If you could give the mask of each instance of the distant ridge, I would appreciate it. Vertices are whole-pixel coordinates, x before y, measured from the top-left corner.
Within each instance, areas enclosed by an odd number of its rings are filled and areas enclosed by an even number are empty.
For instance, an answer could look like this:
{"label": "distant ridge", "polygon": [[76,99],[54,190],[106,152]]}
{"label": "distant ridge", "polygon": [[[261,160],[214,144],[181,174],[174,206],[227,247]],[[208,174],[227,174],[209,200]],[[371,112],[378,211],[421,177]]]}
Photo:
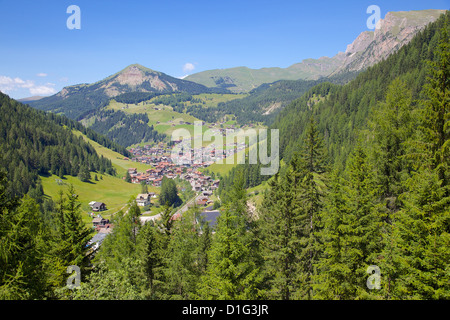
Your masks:
{"label": "distant ridge", "polygon": [[197,83],[172,77],[168,75],[145,67],[139,64],[132,64],[120,71],[104,79],[91,84],[81,84],[65,87],[55,95],[31,102],[30,105],[38,109],[64,114],[70,118],[76,119],[81,115],[101,107],[109,101],[109,99],[124,93],[137,92],[150,92],[161,93],[184,92],[192,94],[220,92],[228,92],[228,90],[207,87]]}
{"label": "distant ridge", "polygon": [[22,102],[36,101],[42,99],[46,97],[44,96],[34,96],[30,97],[20,99],[17,99],[17,101]]}
{"label": "distant ridge", "polygon": [[234,92],[247,92],[264,83],[272,83],[279,80],[316,80],[322,77],[348,72],[354,72],[363,70],[386,58],[411,40],[413,36],[421,30],[428,24],[438,19],[441,14],[445,13],[445,10],[432,10],[388,12],[384,19],[380,20],[380,30],[362,32],[352,44],[348,45],[346,51],[337,53],[334,57],[322,57],[318,59],[306,59],[287,68],[269,68],[253,69],[242,67],[209,70],[190,75],[184,79],[211,87],[226,88]]}

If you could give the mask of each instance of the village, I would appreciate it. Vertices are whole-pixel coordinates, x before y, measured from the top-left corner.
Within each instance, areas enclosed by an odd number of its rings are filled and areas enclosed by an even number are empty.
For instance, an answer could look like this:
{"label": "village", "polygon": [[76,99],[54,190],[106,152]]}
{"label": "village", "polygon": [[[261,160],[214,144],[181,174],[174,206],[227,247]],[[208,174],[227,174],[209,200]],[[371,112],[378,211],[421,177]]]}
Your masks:
{"label": "village", "polygon": [[[215,144],[211,144],[205,147],[189,149],[177,159],[177,163],[173,163],[171,155],[171,147],[163,143],[152,145],[137,146],[129,149],[133,156],[132,159],[128,158],[123,158],[125,160],[147,164],[153,167],[143,172],[139,172],[136,167],[128,168],[126,176],[122,179],[129,179],[132,184],[143,184],[160,187],[162,182],[163,177],[170,179],[178,178],[189,183],[196,195],[192,200],[176,211],[172,218],[174,220],[180,219],[181,215],[191,207],[195,205],[202,209],[202,214],[213,228],[219,214],[219,210],[213,210],[211,197],[213,193],[219,186],[220,180],[204,174],[199,169],[208,167],[216,161],[224,159],[246,148],[245,143],[236,143],[224,144],[223,154],[216,154]],[[89,203],[92,212],[89,213],[92,219],[92,226],[97,232],[90,242],[94,250],[97,249],[104,239],[112,230],[113,226],[109,220],[102,217],[101,212],[107,210],[106,203],[93,201]],[[152,205],[151,198],[157,198],[157,194],[152,192],[138,194],[136,198],[136,204],[141,207],[147,207]],[[144,223],[149,220],[155,220],[159,215],[147,217],[141,217],[141,221]],[[182,143],[180,141],[175,141],[174,144]],[[198,155],[202,155],[200,159]]]}

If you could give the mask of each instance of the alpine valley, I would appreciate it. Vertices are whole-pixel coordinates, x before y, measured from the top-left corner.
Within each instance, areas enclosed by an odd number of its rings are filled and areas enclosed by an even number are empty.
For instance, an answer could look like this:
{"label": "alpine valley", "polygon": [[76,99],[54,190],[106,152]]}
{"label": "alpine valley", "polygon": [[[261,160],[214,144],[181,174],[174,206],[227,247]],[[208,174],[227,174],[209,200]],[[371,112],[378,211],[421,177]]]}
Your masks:
{"label": "alpine valley", "polygon": [[[274,67],[255,69],[240,67],[202,71],[180,79],[135,63],[97,82],[66,86],[53,96],[35,96],[17,101],[0,91],[0,299],[163,300],[296,300],[301,299],[336,300],[371,299],[381,300],[450,299],[450,12],[446,10],[388,12],[373,31],[363,31],[345,50],[331,57],[309,58],[286,68]],[[252,150],[261,150],[261,143],[278,139],[279,170],[274,175],[262,175],[264,164],[248,162]],[[239,129],[270,132],[260,143],[196,141],[208,130],[223,136]],[[171,135],[179,128],[192,137],[184,163],[173,161],[173,150],[182,143]],[[217,307],[188,305],[179,314],[214,314]],[[68,284],[68,266],[80,268],[81,276],[74,289]],[[232,159],[241,155],[245,163],[218,161]],[[193,161],[199,151],[202,160]]]}

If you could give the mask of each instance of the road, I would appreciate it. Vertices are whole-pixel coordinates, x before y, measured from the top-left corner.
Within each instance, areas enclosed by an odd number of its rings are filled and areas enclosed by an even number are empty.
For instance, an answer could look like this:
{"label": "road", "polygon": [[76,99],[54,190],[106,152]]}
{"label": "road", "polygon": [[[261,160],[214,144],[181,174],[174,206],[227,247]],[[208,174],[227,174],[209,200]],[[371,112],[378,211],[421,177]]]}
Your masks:
{"label": "road", "polygon": [[[195,196],[179,209],[172,215],[181,214],[189,209],[189,205],[191,204],[198,198],[199,194],[197,193]],[[161,213],[159,213],[153,216],[140,216],[140,219],[142,223],[144,223],[148,221],[155,221],[161,217]],[[143,212],[142,214],[150,213],[152,211],[145,211],[147,212]]]}
{"label": "road", "polygon": [[[160,218],[161,217],[161,213],[159,213],[153,216],[140,216],[140,221],[143,223],[150,221],[154,221]],[[144,212],[143,214],[148,213],[151,211],[146,211],[148,212]]]}
{"label": "road", "polygon": [[187,211],[189,209],[189,205],[193,203],[195,201],[196,201],[199,196],[199,193],[196,193],[196,195],[184,205],[179,209],[176,211],[174,215],[179,214],[179,213],[182,214],[182,213]]}

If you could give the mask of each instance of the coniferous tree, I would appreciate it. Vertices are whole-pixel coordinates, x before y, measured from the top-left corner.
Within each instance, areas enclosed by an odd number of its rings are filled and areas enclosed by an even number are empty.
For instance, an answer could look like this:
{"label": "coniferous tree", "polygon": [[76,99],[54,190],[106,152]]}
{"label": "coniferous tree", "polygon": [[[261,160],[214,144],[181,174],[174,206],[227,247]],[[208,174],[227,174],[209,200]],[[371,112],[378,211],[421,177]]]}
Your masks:
{"label": "coniferous tree", "polygon": [[3,177],[3,173],[0,170],[0,241],[1,245],[0,254],[0,299],[38,299],[42,297],[46,294],[46,282],[48,277],[47,270],[44,263],[43,254],[44,246],[42,245],[43,239],[43,230],[39,218],[40,213],[39,208],[34,199],[27,196],[21,200],[20,204],[14,201],[9,201],[5,199],[6,182]]}
{"label": "coniferous tree", "polygon": [[125,178],[125,181],[129,183],[133,182],[132,181],[131,177],[129,172],[127,171]]}
{"label": "coniferous tree", "polygon": [[180,205],[182,201],[178,195],[178,193],[175,181],[166,177],[163,177],[161,184],[161,190],[159,196],[159,200],[161,205],[165,205],[166,203],[170,206],[172,206],[176,207]]}
{"label": "coniferous tree", "polygon": [[280,178],[278,174],[275,177],[269,184],[269,190],[264,196],[263,206],[260,215],[261,240],[262,254],[264,261],[264,269],[268,282],[267,297],[277,299],[290,300],[293,293],[296,292],[301,284],[297,278],[297,274],[299,265],[300,249],[300,240],[302,236],[302,224],[300,212],[301,208],[297,194],[299,186],[299,179],[292,166],[289,166],[284,175]]}
{"label": "coniferous tree", "polygon": [[259,269],[252,257],[250,246],[252,242],[247,233],[246,191],[243,187],[244,180],[242,175],[239,175],[235,185],[231,193],[230,202],[224,206],[218,219],[216,233],[212,242],[210,252],[208,256],[209,263],[206,275],[202,277],[202,281],[199,291],[200,298],[207,299],[258,299],[260,282]]}
{"label": "coniferous tree", "polygon": [[167,234],[165,235],[170,235],[173,224],[172,214],[172,210],[173,208],[169,206],[168,202],[166,202],[161,213],[161,224],[160,222],[163,231]]}
{"label": "coniferous tree", "polygon": [[70,184],[66,194],[67,199],[65,204],[64,217],[64,237],[70,247],[68,254],[65,258],[69,265],[77,265],[83,271],[86,269],[89,263],[88,258],[89,258],[87,244],[91,237],[90,231],[86,226],[82,219],[80,210],[81,204],[78,199],[75,188]]}
{"label": "coniferous tree", "polygon": [[419,167],[405,183],[407,191],[401,198],[405,204],[400,216],[401,222],[399,227],[406,265],[406,272],[401,277],[404,297],[419,299],[448,299],[450,290],[449,262],[450,258],[450,186],[448,178],[450,176],[448,150],[450,138],[449,131],[449,67],[448,63],[449,55],[448,19],[440,33],[439,46],[436,53],[437,60],[430,63],[428,82],[424,90],[425,96],[422,104],[424,105],[421,130],[423,134],[421,140],[417,140],[416,144],[425,146]]}
{"label": "coniferous tree", "polygon": [[301,249],[298,278],[305,284],[295,293],[297,298],[313,299],[313,278],[316,273],[315,266],[320,258],[321,250],[321,240],[319,235],[322,225],[320,214],[323,207],[323,201],[326,191],[326,174],[327,170],[326,157],[322,138],[319,135],[315,120],[311,117],[306,133],[302,153],[298,156],[294,156],[292,163],[294,167],[294,171],[298,171],[300,175],[300,183],[298,191],[299,201],[301,209],[300,219],[302,220],[301,232],[302,234],[300,242]]}
{"label": "coniferous tree", "polygon": [[138,235],[137,248],[137,256],[139,260],[141,273],[144,279],[144,286],[143,290],[145,293],[145,297],[149,299],[154,299],[156,296],[156,292],[161,276],[162,261],[160,243],[158,240],[158,230],[151,223],[147,223],[142,226]]}
{"label": "coniferous tree", "polygon": [[384,286],[381,293],[376,294],[388,299],[397,297],[401,290],[401,282],[399,278],[403,267],[401,250],[400,246],[399,219],[401,209],[403,205],[400,200],[402,195],[405,191],[404,183],[409,176],[415,165],[408,155],[413,153],[414,147],[410,142],[414,134],[414,129],[417,125],[412,104],[412,96],[404,81],[397,78],[389,85],[386,96],[386,101],[380,104],[373,116],[372,129],[373,138],[372,151],[372,160],[375,168],[376,178],[379,186],[379,194],[381,202],[380,211],[381,217],[380,226],[383,248],[376,263],[383,271]]}
{"label": "coniferous tree", "polygon": [[381,250],[380,244],[381,234],[379,228],[381,220],[378,212],[377,197],[377,187],[374,176],[374,171],[364,149],[359,144],[349,160],[342,179],[334,178],[332,191],[329,197],[329,202],[322,215],[325,224],[323,232],[325,250],[323,258],[319,264],[320,274],[319,296],[334,299],[352,299],[367,297],[367,268],[375,262]]}
{"label": "coniferous tree", "polygon": [[165,275],[165,294],[171,299],[191,299],[195,298],[197,289],[202,272],[199,268],[199,262],[197,256],[199,248],[200,232],[199,226],[195,223],[198,210],[194,208],[184,213],[180,221],[176,221],[173,226],[170,241],[168,245],[165,266],[166,264]]}

